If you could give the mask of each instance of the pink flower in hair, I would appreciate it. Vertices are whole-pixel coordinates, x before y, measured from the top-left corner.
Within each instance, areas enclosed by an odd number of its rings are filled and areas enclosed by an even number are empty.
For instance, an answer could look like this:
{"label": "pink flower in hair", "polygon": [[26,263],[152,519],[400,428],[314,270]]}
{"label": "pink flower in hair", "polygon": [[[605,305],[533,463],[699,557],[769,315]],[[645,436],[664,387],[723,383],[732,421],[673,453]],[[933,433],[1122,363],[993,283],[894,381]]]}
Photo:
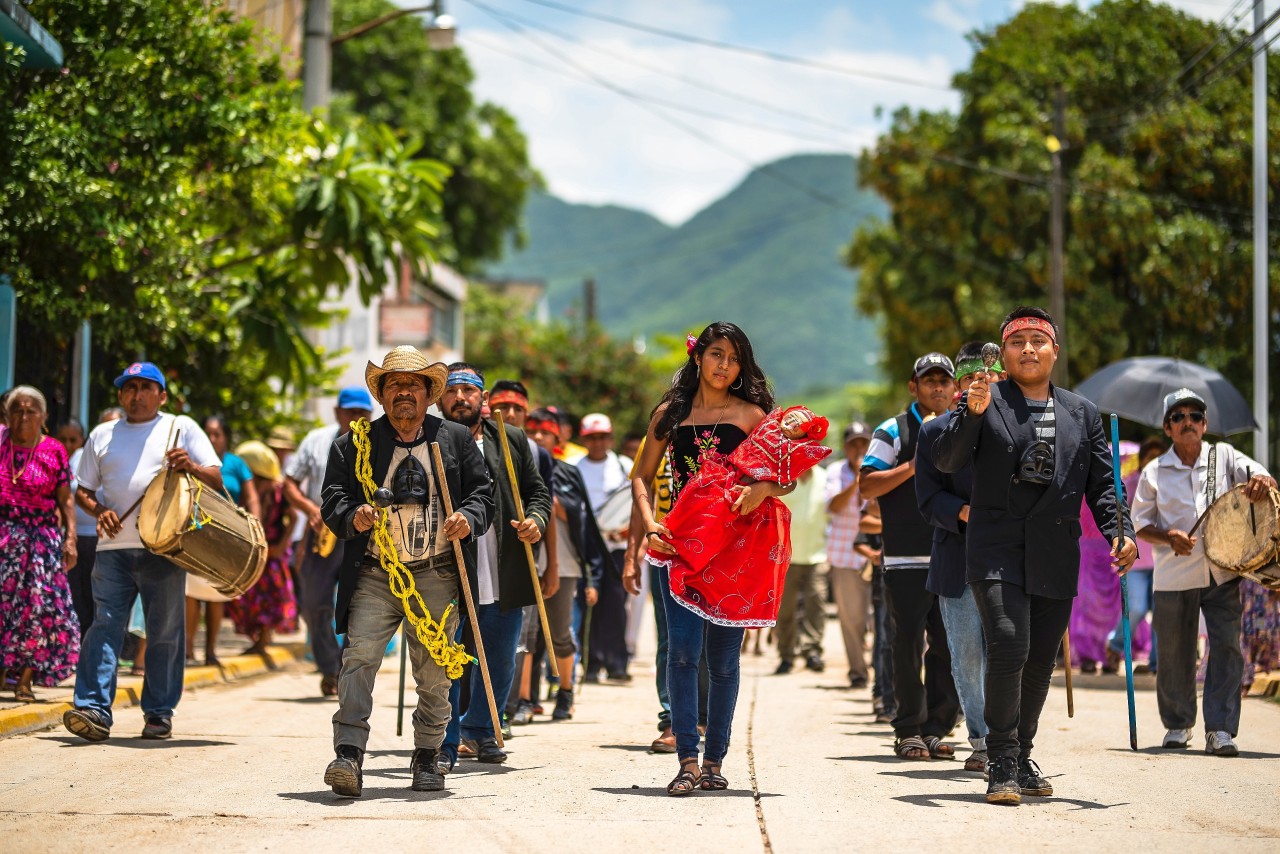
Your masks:
{"label": "pink flower in hair", "polygon": [[686,349],[688,354],[692,354],[692,353],[696,346],[698,341],[698,336],[689,333],[686,338]]}

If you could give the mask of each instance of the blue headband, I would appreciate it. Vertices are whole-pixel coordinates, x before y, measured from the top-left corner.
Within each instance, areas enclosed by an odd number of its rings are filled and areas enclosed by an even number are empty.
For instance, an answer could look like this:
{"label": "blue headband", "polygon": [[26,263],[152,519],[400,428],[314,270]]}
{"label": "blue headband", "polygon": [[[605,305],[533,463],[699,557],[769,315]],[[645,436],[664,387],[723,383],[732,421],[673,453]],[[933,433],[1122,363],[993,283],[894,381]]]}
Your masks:
{"label": "blue headband", "polygon": [[484,387],[483,381],[475,374],[468,371],[455,371],[448,374],[447,386],[462,385],[471,385],[483,391]]}

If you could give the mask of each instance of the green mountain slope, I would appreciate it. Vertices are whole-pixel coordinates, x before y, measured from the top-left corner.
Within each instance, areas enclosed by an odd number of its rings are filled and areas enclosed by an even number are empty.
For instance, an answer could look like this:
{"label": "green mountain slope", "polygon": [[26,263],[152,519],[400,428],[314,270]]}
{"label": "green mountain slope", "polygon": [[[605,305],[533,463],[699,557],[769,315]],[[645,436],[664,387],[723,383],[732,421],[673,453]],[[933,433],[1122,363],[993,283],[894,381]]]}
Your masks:
{"label": "green mountain slope", "polygon": [[841,155],[799,155],[760,167],[747,176],[740,185],[680,226],[672,228],[642,213],[622,208],[573,205],[544,195],[532,196],[525,212],[530,244],[490,270],[491,275],[545,279],[553,313],[561,314],[581,301],[582,281],[589,276],[597,281],[597,308],[600,320],[619,336],[695,330],[711,320],[731,320],[746,329],[761,363],[781,394],[880,378],[876,362],[881,348],[873,324],[853,309],[854,275],[840,263],[839,254],[863,216],[884,214],[883,203],[856,187],[854,158]]}

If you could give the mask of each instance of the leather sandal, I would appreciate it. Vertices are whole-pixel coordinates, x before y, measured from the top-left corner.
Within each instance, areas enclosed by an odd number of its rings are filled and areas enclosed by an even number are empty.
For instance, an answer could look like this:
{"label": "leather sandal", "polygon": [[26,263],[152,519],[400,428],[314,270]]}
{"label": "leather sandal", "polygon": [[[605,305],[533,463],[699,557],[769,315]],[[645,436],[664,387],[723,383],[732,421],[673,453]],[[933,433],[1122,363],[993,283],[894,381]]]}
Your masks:
{"label": "leather sandal", "polygon": [[681,796],[691,794],[698,789],[702,779],[701,773],[696,775],[692,772],[698,770],[698,761],[695,757],[681,761],[680,766],[681,770],[667,786],[667,794],[673,796]]}
{"label": "leather sandal", "polygon": [[910,736],[896,739],[894,745],[895,754],[902,759],[909,760],[926,761],[932,758],[931,750],[920,736]]}
{"label": "leather sandal", "polygon": [[705,791],[722,791],[728,789],[728,782],[726,778],[720,774],[721,765],[717,763],[707,763],[702,766],[702,774],[700,788]]}
{"label": "leather sandal", "polygon": [[936,736],[923,736],[922,739],[928,750],[931,757],[935,759],[955,759],[955,752],[952,746],[943,742],[941,738]]}

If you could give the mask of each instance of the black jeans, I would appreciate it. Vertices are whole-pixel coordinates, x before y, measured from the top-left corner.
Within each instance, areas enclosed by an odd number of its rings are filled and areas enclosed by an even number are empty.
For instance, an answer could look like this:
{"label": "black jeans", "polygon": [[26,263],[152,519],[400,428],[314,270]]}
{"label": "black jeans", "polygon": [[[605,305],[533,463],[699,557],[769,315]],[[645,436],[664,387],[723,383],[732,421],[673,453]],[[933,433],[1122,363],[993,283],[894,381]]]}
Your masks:
{"label": "black jeans", "polygon": [[1058,650],[1070,619],[1074,599],[1053,599],[1027,594],[1020,585],[996,581],[980,581],[972,585],[982,621],[986,644],[987,658],[985,718],[990,731],[986,741],[990,758],[1030,756],[1040,714],[1047,696]]}
{"label": "black jeans", "polygon": [[627,594],[621,583],[621,571],[625,550],[618,550],[610,553],[611,566],[606,566],[598,591],[598,599],[593,609],[588,651],[587,674],[597,674],[603,668],[610,677],[628,672],[629,661],[625,636],[627,620],[626,610]]}
{"label": "black jeans", "polygon": [[[950,654],[937,597],[925,589],[928,570],[924,568],[889,568],[883,574],[895,626],[892,642],[893,685],[897,706],[893,727],[897,738],[923,735],[946,737],[957,723],[960,706],[951,670]],[[920,677],[922,658],[924,665],[924,682]],[[924,649],[926,636],[929,650]]]}
{"label": "black jeans", "polygon": [[872,666],[874,674],[872,697],[880,700],[885,711],[892,716],[896,714],[897,706],[893,688],[893,674],[891,646],[894,629],[893,617],[888,604],[882,569],[877,565],[873,568],[872,589],[872,599],[874,634],[873,639]]}

